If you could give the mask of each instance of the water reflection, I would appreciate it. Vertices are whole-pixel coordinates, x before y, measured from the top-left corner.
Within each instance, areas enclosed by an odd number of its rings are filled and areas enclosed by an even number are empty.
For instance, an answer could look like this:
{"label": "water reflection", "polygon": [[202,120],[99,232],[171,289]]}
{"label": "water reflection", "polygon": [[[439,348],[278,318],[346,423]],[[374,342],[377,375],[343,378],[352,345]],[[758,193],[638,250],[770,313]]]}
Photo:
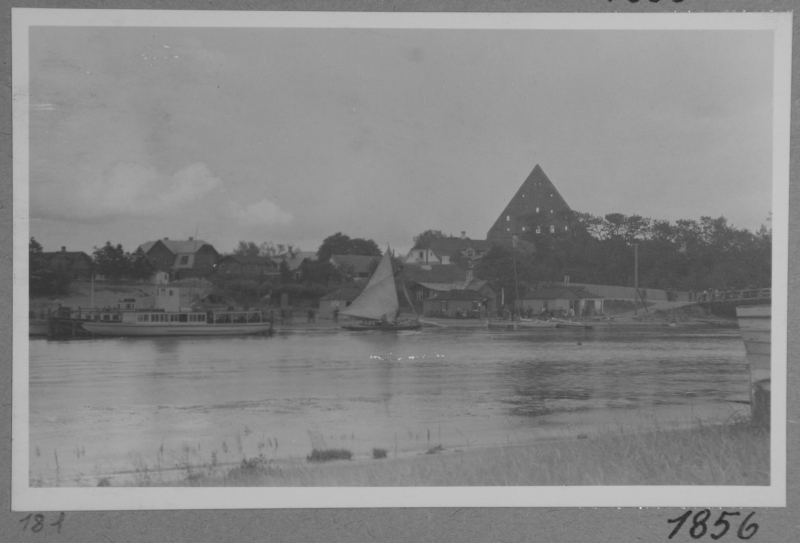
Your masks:
{"label": "water reflection", "polygon": [[360,333],[329,330],[278,332],[273,337],[219,338],[110,339],[66,342],[30,341],[30,389],[31,443],[52,448],[64,447],[61,440],[115,444],[114,454],[157,449],[162,441],[199,440],[209,452],[241,438],[235,436],[268,434],[282,442],[280,455],[307,455],[309,431],[356,436],[368,452],[374,446],[391,446],[397,434],[408,436],[399,448],[425,447],[416,437],[435,430],[454,444],[505,442],[509,433],[544,418],[552,425],[554,415],[638,408],[690,406],[700,401],[723,403],[748,389],[743,346],[737,332],[716,329],[682,330],[664,328],[627,331],[594,329],[589,331],[559,330],[514,331],[440,329],[401,333]]}

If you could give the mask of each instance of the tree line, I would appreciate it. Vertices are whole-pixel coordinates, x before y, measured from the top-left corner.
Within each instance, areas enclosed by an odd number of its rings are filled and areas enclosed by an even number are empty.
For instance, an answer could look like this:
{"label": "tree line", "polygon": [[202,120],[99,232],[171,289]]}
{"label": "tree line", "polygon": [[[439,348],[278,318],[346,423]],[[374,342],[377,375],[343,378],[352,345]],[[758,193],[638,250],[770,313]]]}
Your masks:
{"label": "tree line", "polygon": [[[769,286],[771,281],[772,230],[763,225],[756,233],[730,225],[724,217],[702,217],[698,220],[680,220],[673,222],[617,213],[601,216],[569,211],[561,216],[568,226],[567,230],[551,232],[547,224],[535,217],[530,217],[525,221],[528,226],[519,238],[535,245],[535,251],[526,251],[496,244],[477,265],[476,275],[495,281],[509,293],[521,282],[526,285],[563,281],[567,274],[571,282],[625,286],[634,286],[635,256],[638,251],[638,277],[640,286],[671,291],[691,291],[740,289]],[[515,269],[517,280],[512,277]]]}

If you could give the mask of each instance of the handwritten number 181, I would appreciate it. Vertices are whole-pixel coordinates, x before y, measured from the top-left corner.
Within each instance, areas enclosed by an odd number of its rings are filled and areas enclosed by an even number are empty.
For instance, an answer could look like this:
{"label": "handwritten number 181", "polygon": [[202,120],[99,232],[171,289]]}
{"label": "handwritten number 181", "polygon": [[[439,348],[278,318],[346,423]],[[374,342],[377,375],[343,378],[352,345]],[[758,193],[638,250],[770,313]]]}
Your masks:
{"label": "handwritten number 181", "polygon": [[[33,523],[30,527],[32,532],[37,533],[41,531],[45,524],[44,522],[45,518],[43,514],[35,514],[31,513],[21,519],[20,522],[23,523],[23,531],[26,531],[32,519]],[[50,524],[50,526],[57,527],[57,532],[59,534],[65,518],[65,513],[61,512],[57,521]]]}
{"label": "handwritten number 181", "polygon": [[[707,522],[711,516],[711,511],[706,509],[697,512],[692,519],[691,527],[689,529],[689,535],[694,539],[700,539],[707,533],[708,529]],[[735,516],[739,516],[741,512],[734,512],[722,511],[713,526],[723,528],[719,532],[709,534],[712,539],[717,540],[721,538],[727,533],[731,526],[725,517]],[[756,512],[751,512],[744,520],[739,527],[737,534],[738,538],[744,540],[752,538],[758,530],[758,524],[754,523],[748,524],[748,522]],[[678,533],[686,522],[692,516],[693,510],[688,510],[682,515],[673,519],[668,519],[667,523],[678,523],[668,537],[670,540]]]}

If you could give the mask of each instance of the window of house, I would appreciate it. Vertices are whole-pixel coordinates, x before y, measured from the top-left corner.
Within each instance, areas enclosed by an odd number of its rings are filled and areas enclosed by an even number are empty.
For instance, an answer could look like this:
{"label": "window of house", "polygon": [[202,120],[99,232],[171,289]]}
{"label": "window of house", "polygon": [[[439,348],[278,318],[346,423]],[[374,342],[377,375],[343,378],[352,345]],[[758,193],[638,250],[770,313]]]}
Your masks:
{"label": "window of house", "polygon": [[507,231],[510,232],[510,228],[507,228]]}
{"label": "window of house", "polygon": [[553,210],[551,208],[550,213],[553,214]]}
{"label": "window of house", "polygon": [[189,257],[187,256],[181,256],[180,261],[180,265],[187,265]]}
{"label": "window of house", "polygon": [[425,252],[421,251],[419,253],[419,258],[423,258],[424,257],[424,253]]}
{"label": "window of house", "polygon": [[550,232],[553,233],[555,232],[555,228],[552,224],[550,227]]}
{"label": "window of house", "polygon": [[564,229],[566,232],[568,230],[568,226],[565,226]]}
{"label": "window of house", "polygon": [[510,215],[506,215],[508,216],[506,218],[507,222],[510,221]]}
{"label": "window of house", "polygon": [[417,301],[422,301],[424,297],[424,293],[422,290],[418,290],[416,294]]}
{"label": "window of house", "polygon": [[536,213],[539,213],[540,212],[540,208],[538,207],[536,207]]}
{"label": "window of house", "polygon": [[468,249],[466,252],[466,256],[470,257],[474,256],[474,251],[472,249]]}
{"label": "window of house", "polygon": [[541,227],[537,226],[536,229],[536,233],[539,234],[541,233]]}
{"label": "window of house", "polygon": [[169,291],[169,296],[173,296],[174,294],[173,290],[171,288]]}
{"label": "window of house", "polygon": [[525,232],[527,227],[523,226],[522,229],[523,232]]}

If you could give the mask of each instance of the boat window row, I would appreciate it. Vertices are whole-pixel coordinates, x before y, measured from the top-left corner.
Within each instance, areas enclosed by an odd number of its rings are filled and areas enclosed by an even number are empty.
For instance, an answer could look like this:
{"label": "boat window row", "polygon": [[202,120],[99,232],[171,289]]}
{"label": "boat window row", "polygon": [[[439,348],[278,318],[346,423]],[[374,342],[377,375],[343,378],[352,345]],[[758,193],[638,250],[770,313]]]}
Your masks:
{"label": "boat window row", "polygon": [[206,314],[194,313],[183,313],[177,314],[155,313],[153,314],[141,313],[137,315],[137,322],[191,322],[195,323],[202,322],[206,322]]}
{"label": "boat window row", "polygon": [[237,323],[257,323],[262,322],[261,312],[222,312],[222,313],[213,313],[214,323],[222,324]]}

